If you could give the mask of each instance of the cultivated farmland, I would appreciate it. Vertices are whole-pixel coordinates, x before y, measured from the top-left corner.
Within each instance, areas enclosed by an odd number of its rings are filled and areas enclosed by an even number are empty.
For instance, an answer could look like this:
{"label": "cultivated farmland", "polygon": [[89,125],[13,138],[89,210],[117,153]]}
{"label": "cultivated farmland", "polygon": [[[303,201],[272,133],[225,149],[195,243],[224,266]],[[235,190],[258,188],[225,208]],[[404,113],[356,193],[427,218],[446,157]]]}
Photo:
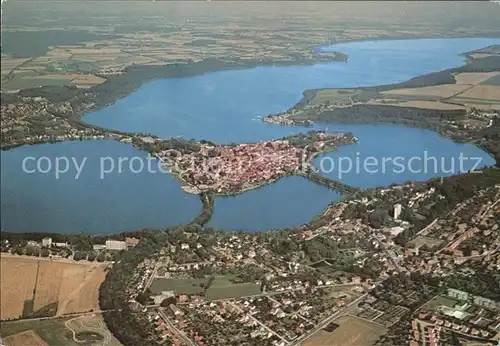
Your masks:
{"label": "cultivated farmland", "polygon": [[0,263],[0,290],[2,294],[1,299],[0,315],[2,320],[20,317],[23,312],[24,302],[32,299],[35,287],[38,268],[38,261],[9,258],[2,256]]}
{"label": "cultivated farmland", "polygon": [[469,85],[455,84],[448,84],[446,85],[432,86],[416,88],[398,89],[382,92],[381,94],[391,95],[414,96],[444,97],[450,97],[464,91],[470,87]]}
{"label": "cultivated farmland", "polygon": [[476,85],[481,83],[486,84],[488,84],[484,82],[494,77],[500,75],[500,73],[495,71],[496,72],[486,72],[482,73],[478,72],[469,72],[459,73],[455,75],[454,76],[455,79],[457,84],[463,84]]}
{"label": "cultivated farmland", "polygon": [[485,81],[480,84],[486,85],[489,85],[500,86],[500,72],[499,74],[493,77],[492,77]]}
{"label": "cultivated farmland", "polygon": [[492,101],[500,101],[500,86],[494,85],[485,85],[481,84],[473,87],[458,95],[456,97],[463,99],[485,100]]}
{"label": "cultivated farmland", "polygon": [[69,262],[25,257],[1,256],[1,286],[2,298],[0,311],[2,320],[24,317],[51,316],[77,312],[81,312],[98,309],[98,289],[105,277],[105,267],[100,264]]}
{"label": "cultivated farmland", "polygon": [[117,339],[113,337],[107,328],[101,315],[99,314],[86,314],[78,317],[71,317],[54,318],[42,320],[27,320],[4,322],[0,325],[0,333],[3,337],[4,343],[8,346],[110,346],[120,346],[121,344]]}
{"label": "cultivated farmland", "polygon": [[5,346],[50,346],[33,330],[30,330],[13,335],[7,337],[4,341]]}

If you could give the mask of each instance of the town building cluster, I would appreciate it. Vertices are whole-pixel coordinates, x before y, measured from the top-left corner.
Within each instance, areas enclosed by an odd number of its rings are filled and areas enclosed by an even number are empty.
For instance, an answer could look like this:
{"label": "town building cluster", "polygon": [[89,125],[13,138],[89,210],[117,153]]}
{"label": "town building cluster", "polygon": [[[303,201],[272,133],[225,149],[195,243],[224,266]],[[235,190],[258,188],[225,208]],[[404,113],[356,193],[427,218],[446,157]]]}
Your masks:
{"label": "town building cluster", "polygon": [[289,115],[290,114],[283,113],[279,113],[281,114],[272,115],[261,118],[264,122],[272,124],[277,124],[287,126],[297,125],[306,126],[312,126],[313,122],[310,120],[303,120],[305,121],[291,119]]}
{"label": "town building cluster", "polygon": [[454,333],[470,340],[475,339],[500,340],[500,301],[497,301],[468,293],[468,292],[449,288],[446,293],[437,296],[428,302],[416,313],[415,317],[412,321],[410,346],[431,345],[435,346],[440,345],[443,339],[448,335]]}
{"label": "town building cluster", "polygon": [[92,261],[96,260],[100,262],[107,261],[111,261],[113,253],[124,250],[128,250],[134,247],[139,243],[139,239],[132,237],[126,237],[124,241],[109,239],[102,244],[98,244],[82,243],[78,241],[56,241],[51,237],[47,236],[37,240],[31,240],[17,239],[13,240],[3,239],[0,243],[0,249],[2,253],[8,253],[14,255],[24,255],[47,258],[56,260],[60,259],[87,260]]}
{"label": "town building cluster", "polygon": [[[266,233],[221,233],[217,232],[183,233],[170,239],[157,255],[146,260],[139,267],[129,291],[130,303],[138,310],[145,310],[163,338],[173,343],[196,345],[215,345],[214,340],[249,342],[253,345],[297,345],[320,329],[336,321],[335,317],[348,315],[388,330],[406,321],[413,321],[405,341],[411,345],[440,345],[439,338],[446,338],[449,331],[487,340],[499,335],[499,301],[450,288],[447,293],[454,302],[450,307],[436,307],[432,302],[442,296],[442,291],[424,281],[410,279],[415,275],[438,279],[467,277],[474,274],[473,266],[478,264],[485,270],[500,271],[500,233],[497,216],[500,211],[500,185],[481,190],[474,196],[460,203],[440,218],[425,222],[424,211],[431,204],[442,200],[439,189],[426,183],[409,183],[404,185],[363,193],[329,206],[320,217],[321,223],[312,221],[294,230]],[[390,205],[382,225],[376,225],[361,216],[377,214],[380,205]],[[415,224],[406,220],[409,212],[414,216],[419,215],[413,222],[424,222],[416,231]],[[409,232],[409,240],[402,243],[399,238]],[[138,303],[137,299],[147,294],[147,300]],[[470,249],[456,251],[466,246]]]}
{"label": "town building cluster", "polygon": [[71,122],[67,119],[73,114],[73,108],[69,102],[55,103],[41,97],[29,98],[26,97],[16,103],[2,103],[0,110],[2,115],[1,120],[1,142],[2,148],[8,148],[27,144],[31,144],[72,140],[85,140],[110,138],[120,140],[123,136],[89,127],[85,127]]}
{"label": "town building cluster", "polygon": [[169,149],[160,151],[157,155],[167,166],[172,167],[181,180],[187,184],[186,191],[197,193],[210,191],[219,194],[230,194],[237,193],[260,186],[287,175],[297,174],[303,167],[303,163],[309,161],[314,153],[324,150],[332,150],[339,145],[356,140],[350,134],[318,132],[316,139],[304,139],[310,142],[307,146],[299,147],[294,145],[285,139],[246,144],[219,146],[208,144],[202,144],[199,151],[184,153],[177,149]]}

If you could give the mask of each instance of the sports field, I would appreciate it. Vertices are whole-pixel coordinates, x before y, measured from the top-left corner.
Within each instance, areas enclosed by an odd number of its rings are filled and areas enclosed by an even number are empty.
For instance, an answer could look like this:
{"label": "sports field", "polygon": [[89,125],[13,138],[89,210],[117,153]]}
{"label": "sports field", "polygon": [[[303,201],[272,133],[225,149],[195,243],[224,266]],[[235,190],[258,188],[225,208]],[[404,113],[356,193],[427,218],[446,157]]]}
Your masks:
{"label": "sports field", "polygon": [[386,329],[376,324],[350,316],[343,316],[333,321],[340,326],[331,332],[321,330],[303,343],[304,346],[369,346],[381,336],[386,333]]}

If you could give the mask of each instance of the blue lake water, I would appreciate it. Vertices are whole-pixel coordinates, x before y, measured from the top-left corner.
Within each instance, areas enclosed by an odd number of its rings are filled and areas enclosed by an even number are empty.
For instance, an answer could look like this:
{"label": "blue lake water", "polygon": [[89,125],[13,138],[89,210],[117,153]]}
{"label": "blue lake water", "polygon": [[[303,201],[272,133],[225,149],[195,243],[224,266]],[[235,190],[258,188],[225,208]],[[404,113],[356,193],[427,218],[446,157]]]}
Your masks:
{"label": "blue lake water", "polygon": [[[160,228],[189,222],[201,212],[201,202],[198,196],[187,194],[181,189],[179,181],[169,174],[159,172],[153,175],[156,166],[151,163],[151,170],[145,169],[141,174],[134,174],[139,168],[138,162],[134,162],[131,168],[128,163],[123,162],[119,171],[119,157],[137,157],[142,159],[146,168],[146,153],[137,150],[130,145],[109,140],[101,141],[78,141],[22,147],[2,153],[1,178],[1,221],[2,229],[7,231],[76,233],[81,232],[92,234],[115,233],[149,227]],[[38,159],[42,157],[49,158],[53,168],[58,157],[74,158],[81,168],[81,173],[77,178],[77,170],[71,161],[67,174],[62,172],[56,179],[55,168],[45,174],[39,172],[27,173],[37,169],[36,160],[27,160],[25,164],[26,172],[23,169],[23,160],[30,156]],[[104,172],[111,171],[111,161],[105,157],[112,157],[115,167],[112,173],[101,175],[101,165]],[[40,162],[41,171],[47,171],[48,162],[43,158]],[[60,160],[61,171],[65,167]],[[81,166],[82,160],[86,157],[85,163]]]}
{"label": "blue lake water", "polygon": [[[343,43],[321,49],[339,51],[349,55],[349,62],[334,62],[305,66],[271,66],[211,73],[194,77],[165,79],[153,81],[111,106],[84,116],[84,121],[113,129],[154,133],[164,138],[181,135],[185,138],[209,139],[219,143],[250,142],[280,137],[308,129],[300,127],[282,127],[261,122],[256,117],[285,110],[300,100],[303,90],[314,88],[372,86],[399,82],[427,73],[462,65],[464,60],[460,53],[500,43],[500,39],[432,39]],[[17,231],[39,231],[108,233],[144,227],[166,227],[190,220],[201,211],[198,197],[185,194],[176,180],[167,174],[111,174],[101,181],[98,174],[100,157],[111,156],[117,161],[118,157],[147,156],[128,145],[106,141],[61,143],[18,148],[2,154],[2,229]],[[330,125],[328,129],[350,131],[359,138],[359,143],[341,148],[337,152],[324,155],[323,164],[334,163],[338,168],[325,167],[331,173],[322,173],[353,185],[366,188],[411,180],[422,180],[437,176],[450,175],[460,170],[459,156],[467,158],[462,168],[472,169],[476,157],[481,159],[481,166],[494,164],[493,159],[484,151],[470,144],[457,144],[430,131],[391,125]],[[211,226],[236,229],[260,230],[301,224],[320,212],[328,203],[339,198],[338,194],[297,177],[290,177],[266,187],[233,197],[217,198]],[[79,180],[74,180],[69,173],[60,179],[41,174],[24,174],[20,165],[25,156],[88,156],[96,167],[83,172]],[[340,176],[338,166],[340,159],[352,162],[354,168]],[[363,165],[369,157],[371,163],[368,170]],[[315,125],[315,129],[323,129],[327,125]],[[393,164],[399,155],[404,159]],[[319,168],[321,157],[314,162]]]}
{"label": "blue lake water", "polygon": [[326,153],[319,156],[312,162],[322,175],[364,189],[380,186],[387,186],[393,183],[403,183],[410,180],[423,181],[439,176],[448,176],[466,172],[472,169],[494,165],[495,161],[490,155],[475,145],[457,143],[439,136],[435,131],[386,124],[348,125],[340,124],[334,127],[339,130],[351,132],[360,139],[356,144],[340,147],[336,152]]}
{"label": "blue lake water", "polygon": [[256,117],[286,110],[300,100],[304,90],[317,88],[373,86],[401,82],[423,74],[463,65],[464,57],[457,54],[500,43],[500,39],[465,38],[461,39],[429,39],[355,42],[339,44],[323,49],[343,52],[349,55],[349,62],[331,62],[313,65],[295,66],[266,66],[247,69],[222,71],[192,77],[164,79],[153,81],[111,106],[86,115],[82,120],[96,125],[126,131],[150,132],[164,138],[181,135],[185,138],[208,139],[218,143],[251,142],[283,136],[302,130],[301,128],[281,127],[256,121]]}
{"label": "blue lake water", "polygon": [[283,178],[273,184],[257,189],[248,191],[240,195],[232,197],[220,197],[216,198],[214,213],[208,225],[215,228],[239,229],[255,231],[297,226],[310,220],[314,215],[309,212],[314,210],[321,212],[330,202],[340,199],[340,195],[336,192],[297,176]]}

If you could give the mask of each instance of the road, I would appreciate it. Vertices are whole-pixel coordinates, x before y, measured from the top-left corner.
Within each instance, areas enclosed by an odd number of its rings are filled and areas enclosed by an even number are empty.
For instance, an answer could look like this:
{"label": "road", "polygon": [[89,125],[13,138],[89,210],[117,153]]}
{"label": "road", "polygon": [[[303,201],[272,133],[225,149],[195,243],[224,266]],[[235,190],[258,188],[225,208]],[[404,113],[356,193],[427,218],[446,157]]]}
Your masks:
{"label": "road", "polygon": [[159,264],[157,263],[156,262],[153,270],[148,280],[144,286],[143,291],[144,292],[150,287],[157,273],[158,268]]}
{"label": "road", "polygon": [[491,209],[495,207],[499,202],[500,204],[500,199],[496,200],[498,201],[495,201],[492,205],[488,206],[481,216],[480,215],[480,220],[484,219],[484,218],[486,215],[490,210]]}
{"label": "road", "polygon": [[417,238],[415,237],[419,236],[435,225],[439,219],[437,218],[436,218],[428,225],[422,229],[411,238]]}
{"label": "road", "polygon": [[234,308],[239,311],[239,312],[244,314],[263,327],[271,333],[275,335],[287,344],[289,344],[289,342],[284,338],[280,335],[271,329],[267,326],[251,315],[247,313],[246,313],[239,307],[230,301],[226,302],[231,305]]}
{"label": "road", "polygon": [[[104,324],[102,320],[97,320],[99,328],[91,326],[86,326],[80,319],[80,327],[77,332],[83,332],[89,331],[97,334],[103,336],[103,340],[100,341],[97,345],[107,345],[111,340],[111,335],[107,328]],[[72,327],[70,323],[80,318],[82,316],[78,316],[65,322],[65,327],[71,331],[72,333],[73,340],[78,343],[85,343],[85,340],[79,340],[77,337],[77,333]]]}
{"label": "road", "polygon": [[396,269],[398,273],[401,273],[401,269],[395,258],[391,255],[384,243],[383,243],[375,236],[371,236],[371,238],[378,242],[378,243],[389,258],[391,262]]}
{"label": "road", "polygon": [[158,308],[157,311],[158,313],[168,326],[171,331],[173,332],[182,340],[188,345],[192,346],[196,346],[196,344],[174,325],[166,315],[161,308]]}
{"label": "road", "polygon": [[[476,224],[478,224],[487,216],[488,212],[498,204],[500,203],[500,199],[498,199],[492,204],[486,208],[484,212],[480,215],[478,216],[478,220],[476,220]],[[462,231],[458,230],[454,233],[453,239],[438,251],[437,252],[437,253],[441,253],[446,250],[453,244],[459,239],[454,237],[457,235],[462,236],[458,234]],[[464,259],[469,259],[477,257],[483,257],[498,250],[498,246],[497,249],[485,254],[476,256],[469,256],[465,258],[461,258]],[[458,210],[462,207],[460,207],[456,209]],[[478,233],[477,231],[474,233]]]}
{"label": "road", "polygon": [[86,315],[97,314],[101,314],[114,311],[121,311],[117,309],[112,309],[110,310],[95,310],[91,312],[79,313],[74,313],[57,316],[57,315],[46,317],[31,318],[21,319],[10,321],[3,321],[1,322],[7,324],[14,323],[20,323],[24,322],[37,321],[55,319],[59,319],[69,317],[78,317]]}
{"label": "road", "polygon": [[357,304],[369,294],[367,292],[361,296],[347,305],[347,306],[340,310],[336,312],[322,321],[313,329],[307,333],[303,335],[288,345],[293,346],[297,346],[301,344],[306,340],[315,334],[315,333],[324,328],[334,320],[340,316],[345,314],[348,309]]}

